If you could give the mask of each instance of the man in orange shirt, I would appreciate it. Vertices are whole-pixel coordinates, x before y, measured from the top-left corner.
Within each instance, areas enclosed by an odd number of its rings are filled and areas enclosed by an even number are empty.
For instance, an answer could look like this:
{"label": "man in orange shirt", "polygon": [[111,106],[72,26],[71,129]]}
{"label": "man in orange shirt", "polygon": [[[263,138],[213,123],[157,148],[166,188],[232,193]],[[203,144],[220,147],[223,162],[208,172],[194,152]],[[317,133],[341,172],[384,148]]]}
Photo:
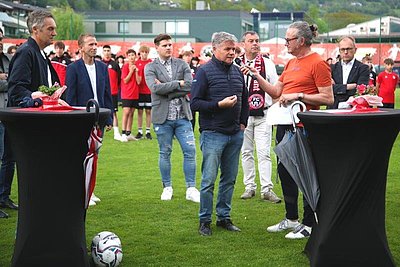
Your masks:
{"label": "man in orange shirt", "polygon": [[[317,36],[317,28],[313,25],[308,25],[307,22],[298,21],[291,24],[286,33],[286,45],[288,52],[294,56],[286,65],[283,72],[278,81],[273,85],[263,79],[256,69],[251,67],[242,67],[242,71],[248,75],[249,69],[253,72],[258,80],[261,88],[274,99],[279,98],[280,104],[286,106],[297,100],[304,102],[308,109],[318,109],[320,105],[332,105],[334,100],[332,88],[332,79],[329,65],[316,53],[311,50],[312,39]],[[298,187],[282,163],[278,163],[278,171],[281,182],[285,205],[286,215],[284,219],[280,222],[267,228],[267,232],[278,232],[292,230],[284,237],[290,239],[300,239],[310,236],[314,222],[313,211],[305,198],[303,196],[304,212],[302,223],[299,222],[298,209]],[[283,139],[285,132],[294,130],[292,125],[278,125],[276,135],[276,141],[279,142]]]}

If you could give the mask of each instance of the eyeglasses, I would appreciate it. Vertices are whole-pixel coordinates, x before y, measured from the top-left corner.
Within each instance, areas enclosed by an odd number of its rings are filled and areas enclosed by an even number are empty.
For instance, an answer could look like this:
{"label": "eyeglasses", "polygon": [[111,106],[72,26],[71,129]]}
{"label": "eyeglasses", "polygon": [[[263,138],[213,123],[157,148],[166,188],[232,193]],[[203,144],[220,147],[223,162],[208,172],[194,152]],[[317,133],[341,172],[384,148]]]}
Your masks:
{"label": "eyeglasses", "polygon": [[346,52],[350,52],[354,50],[354,48],[352,47],[350,48],[340,48],[339,51],[343,53]]}
{"label": "eyeglasses", "polygon": [[286,44],[289,44],[290,41],[300,38],[298,37],[295,37],[291,38],[285,38]]}

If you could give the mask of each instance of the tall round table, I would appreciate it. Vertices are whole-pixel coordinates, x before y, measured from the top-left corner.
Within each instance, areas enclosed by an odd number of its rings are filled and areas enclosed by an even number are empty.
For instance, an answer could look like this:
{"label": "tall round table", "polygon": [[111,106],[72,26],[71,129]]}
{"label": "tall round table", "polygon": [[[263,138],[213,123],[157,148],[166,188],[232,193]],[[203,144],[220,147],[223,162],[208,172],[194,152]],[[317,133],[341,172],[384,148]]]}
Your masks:
{"label": "tall round table", "polygon": [[304,112],[297,114],[304,125],[310,141],[316,167],[320,189],[320,198],[317,210],[319,222],[313,229],[311,236],[306,244],[305,251],[310,260],[311,266],[395,266],[388,244],[385,229],[385,196],[388,165],[392,147],[400,129],[400,110],[380,109],[381,112],[350,114],[335,114],[324,112]]}
{"label": "tall round table", "polygon": [[[86,211],[84,207],[85,191],[83,162],[88,150],[88,139],[95,120],[95,113],[84,110],[64,111],[45,111],[41,110],[8,108],[0,110],[0,120],[4,123],[12,148],[17,165],[18,183],[18,200],[19,208],[15,247],[11,266],[77,266],[89,266],[85,235],[85,219]],[[110,114],[109,109],[100,109],[98,122],[102,125]]]}

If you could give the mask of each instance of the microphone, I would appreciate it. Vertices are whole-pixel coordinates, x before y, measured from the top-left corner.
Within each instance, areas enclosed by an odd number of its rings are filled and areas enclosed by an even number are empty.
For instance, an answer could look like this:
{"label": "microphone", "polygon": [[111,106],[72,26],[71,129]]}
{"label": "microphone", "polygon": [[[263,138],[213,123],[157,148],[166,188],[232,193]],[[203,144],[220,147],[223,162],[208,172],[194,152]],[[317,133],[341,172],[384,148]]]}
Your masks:
{"label": "microphone", "polygon": [[[240,58],[235,58],[235,60],[234,60],[236,64],[240,66],[240,67],[245,66],[246,66],[242,61]],[[247,75],[249,75],[252,79],[257,80],[257,78],[250,70]]]}

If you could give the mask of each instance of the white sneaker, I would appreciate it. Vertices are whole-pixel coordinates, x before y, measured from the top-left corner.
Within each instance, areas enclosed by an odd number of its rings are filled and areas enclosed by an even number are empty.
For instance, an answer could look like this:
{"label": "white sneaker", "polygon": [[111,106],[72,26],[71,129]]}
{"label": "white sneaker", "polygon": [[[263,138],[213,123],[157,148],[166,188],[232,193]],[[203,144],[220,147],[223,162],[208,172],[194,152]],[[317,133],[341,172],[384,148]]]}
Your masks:
{"label": "white sneaker", "polygon": [[122,134],[121,137],[120,141],[123,142],[128,142],[127,135],[126,134]]}
{"label": "white sneaker", "polygon": [[188,187],[186,193],[186,199],[190,201],[197,202],[195,203],[200,203],[200,192],[194,187]]}
{"label": "white sneaker", "polygon": [[127,136],[127,140],[130,141],[138,141],[138,139],[137,139],[132,135],[131,134]]}
{"label": "white sneaker", "polygon": [[114,140],[121,141],[122,136],[118,133],[114,133]]}
{"label": "white sneaker", "polygon": [[94,201],[90,199],[89,204],[89,206],[95,206],[96,205],[96,201],[95,203]]}
{"label": "white sneaker", "polygon": [[290,239],[300,239],[308,237],[311,235],[312,229],[311,227],[301,224],[300,224],[292,231],[285,235],[285,238]]}
{"label": "white sneaker", "polygon": [[173,191],[173,189],[170,185],[169,187],[165,187],[163,190],[162,194],[161,195],[161,200],[163,200],[167,201],[172,199]]}
{"label": "white sneaker", "polygon": [[93,200],[95,202],[100,202],[101,201],[100,198],[99,198],[93,193],[92,192],[91,200]]}
{"label": "white sneaker", "polygon": [[269,232],[280,232],[286,230],[290,230],[295,228],[301,224],[297,221],[292,221],[285,218],[279,223],[268,227],[267,230]]}

